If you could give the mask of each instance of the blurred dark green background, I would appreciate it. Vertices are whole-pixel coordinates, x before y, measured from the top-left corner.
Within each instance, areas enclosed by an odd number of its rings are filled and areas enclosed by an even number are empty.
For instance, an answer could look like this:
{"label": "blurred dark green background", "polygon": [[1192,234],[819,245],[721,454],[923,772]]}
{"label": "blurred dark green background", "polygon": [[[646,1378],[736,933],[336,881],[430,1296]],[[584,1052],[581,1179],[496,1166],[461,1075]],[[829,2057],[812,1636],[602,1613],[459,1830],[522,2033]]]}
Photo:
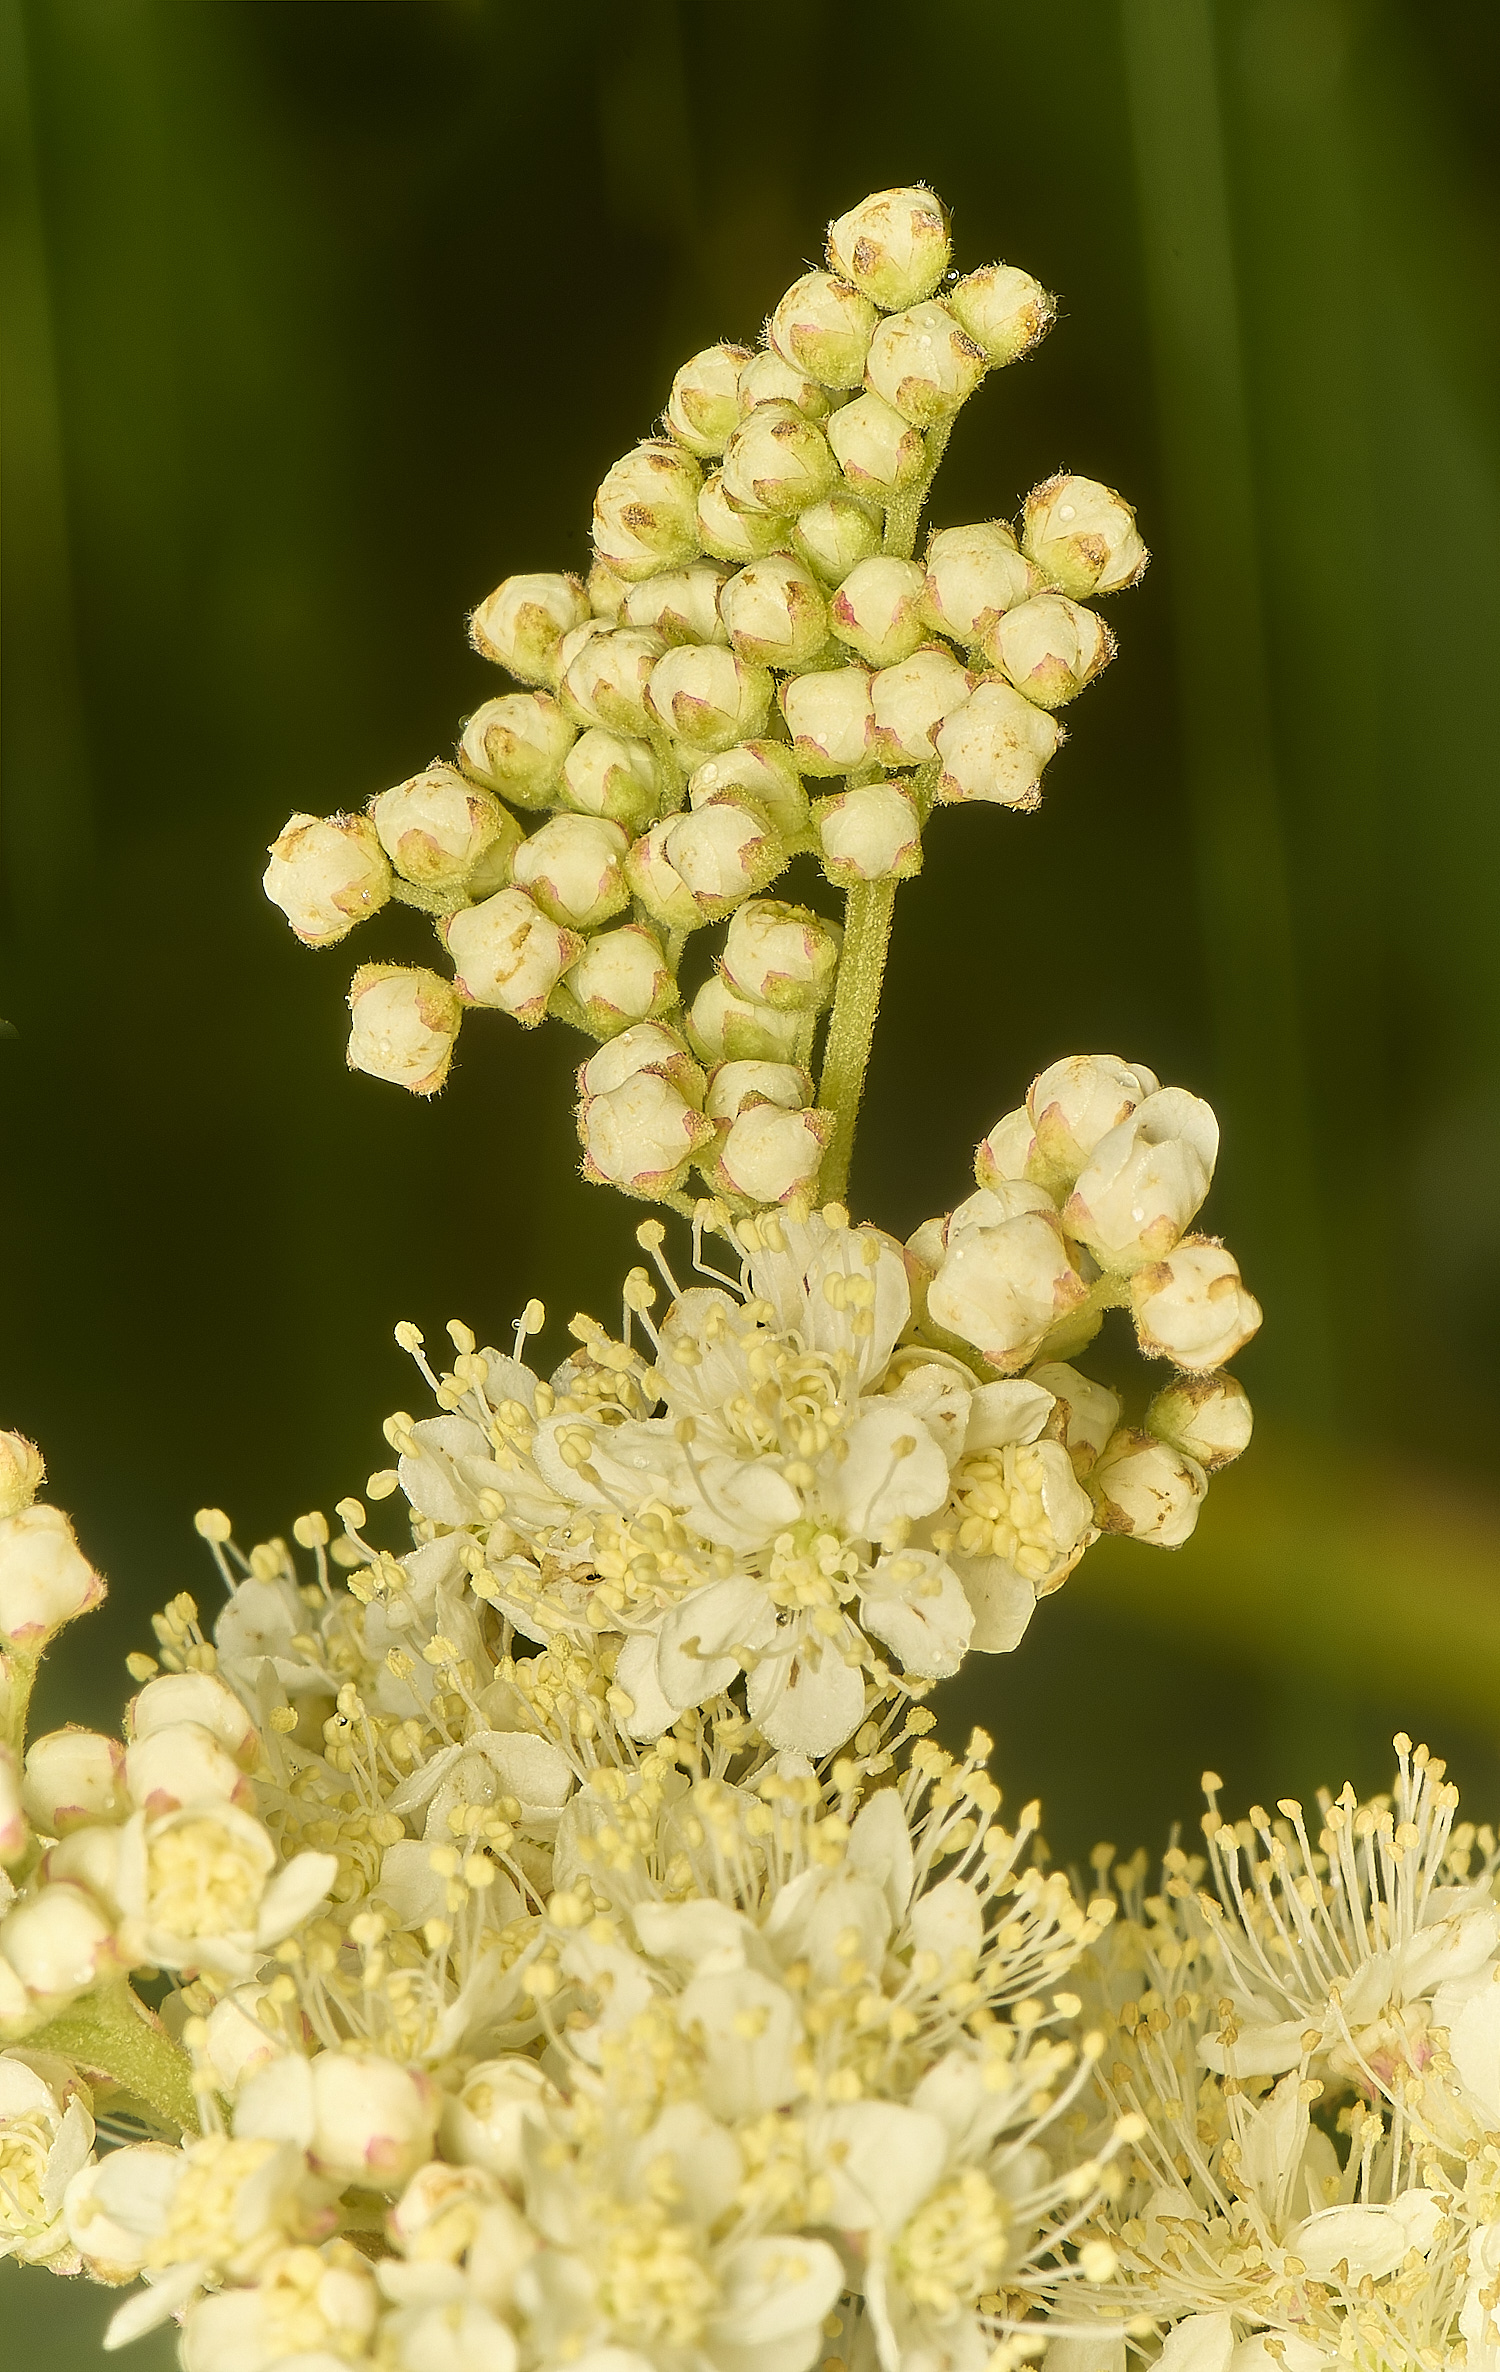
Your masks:
{"label": "blurred dark green background", "polygon": [[[1500,1811],[1500,1399],[1491,1347],[1500,1308],[1500,805],[1493,718],[1500,603],[1500,376],[1496,376],[1499,17],[1479,0],[944,0],[522,8],[504,0],[0,0],[4,462],[4,892],[0,1064],[0,1419],[35,1435],[114,1597],[47,1673],[42,1718],[111,1714],[150,1608],[184,1585],[212,1594],[189,1516],[212,1500],[255,1538],[354,1487],[385,1457],[378,1419],[413,1393],[391,1324],[461,1314],[492,1334],[536,1291],[561,1322],[578,1305],[611,1315],[637,1214],[576,1179],[568,1033],[472,1019],[449,1090],[431,1109],[343,1068],[343,988],[353,960],[425,950],[426,926],[395,912],[331,955],[300,950],[259,891],[262,850],[291,810],[353,806],[431,758],[496,681],[464,643],[463,613],[507,571],[585,564],[589,497],[605,466],[652,423],[678,360],[717,335],[748,336],[819,243],[822,222],[872,187],[923,176],[953,204],[958,259],[1019,261],[1064,295],[1055,335],[966,412],[937,490],[938,523],[1001,514],[1057,465],[1100,476],[1135,498],[1157,560],[1141,591],[1113,605],[1122,660],[1076,709],[1040,815],[946,814],[903,906],[855,1186],[860,1210],[901,1231],[964,1193],[972,1142],[1048,1059],[1110,1046],[1208,1094],[1225,1127],[1211,1222],[1229,1235],[1269,1317],[1244,1363],[1262,1433],[1179,1555],[1101,1546],[1010,1662],[985,1663],[950,1711],[993,1726],[1006,1787],[1044,1796],[1057,1846],[1161,1839],[1211,1759],[1237,1801],[1342,1779],[1378,1786],[1398,1721],[1450,1751],[1477,1815]],[[59,2337],[96,2319],[89,2300],[27,2280],[20,2289]]]}

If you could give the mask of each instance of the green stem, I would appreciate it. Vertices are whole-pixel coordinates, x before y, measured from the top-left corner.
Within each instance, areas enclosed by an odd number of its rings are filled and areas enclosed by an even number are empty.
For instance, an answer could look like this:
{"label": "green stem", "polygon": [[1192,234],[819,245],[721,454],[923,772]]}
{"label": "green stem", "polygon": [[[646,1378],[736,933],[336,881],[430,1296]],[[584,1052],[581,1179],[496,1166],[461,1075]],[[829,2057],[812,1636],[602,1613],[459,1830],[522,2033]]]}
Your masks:
{"label": "green stem", "polygon": [[0,1744],[7,1746],[19,1758],[23,1752],[30,1699],[40,1659],[13,1647],[0,1655]]}
{"label": "green stem", "polygon": [[844,941],[820,1084],[819,1108],[835,1115],[835,1127],[820,1170],[820,1192],[825,1200],[842,1198],[847,1184],[859,1107],[864,1087],[889,942],[897,881],[890,879],[858,884],[847,892]]}
{"label": "green stem", "polygon": [[26,2049],[54,2052],[110,2079],[149,2109],[165,2124],[191,2136],[201,2129],[188,2054],[173,2042],[137,1997],[127,1981],[122,1980],[81,1999],[25,2039]]}
{"label": "green stem", "polygon": [[887,508],[883,546],[885,555],[909,559],[914,550],[921,512],[946,448],[952,426],[951,418],[934,425],[927,433],[924,473],[910,489],[894,498]]}

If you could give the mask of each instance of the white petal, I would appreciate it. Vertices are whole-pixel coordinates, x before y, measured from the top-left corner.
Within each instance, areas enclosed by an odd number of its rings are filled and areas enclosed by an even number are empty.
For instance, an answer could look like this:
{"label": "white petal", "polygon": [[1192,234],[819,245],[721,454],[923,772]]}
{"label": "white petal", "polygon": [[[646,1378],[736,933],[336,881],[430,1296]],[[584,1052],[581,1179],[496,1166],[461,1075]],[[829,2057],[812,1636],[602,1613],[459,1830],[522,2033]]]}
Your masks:
{"label": "white petal", "polygon": [[818,2333],[824,2316],[832,2309],[844,2285],[843,2267],[832,2248],[822,2241],[786,2236],[749,2241],[733,2252],[721,2268],[722,2306],[711,2326],[712,2333],[740,2347],[761,2347],[806,2331]]}
{"label": "white petal", "polygon": [[745,1460],[725,1454],[699,1460],[694,1496],[687,1508],[694,1526],[714,1545],[743,1550],[759,1549],[802,1518],[802,1499],[772,1459]]}
{"label": "white petal", "polygon": [[749,1576],[732,1576],[690,1592],[663,1618],[658,1635],[657,1677],[664,1695],[680,1709],[700,1704],[729,1686],[742,1668],[741,1649],[764,1647],[776,1631],[776,1614],[763,1583]]}
{"label": "white petal", "polygon": [[914,1520],[934,1512],[948,1498],[949,1469],[943,1450],[921,1420],[894,1400],[876,1399],[862,1402],[857,1416],[841,1437],[839,1462],[826,1458],[819,1472],[820,1495],[826,1510],[848,1536],[876,1539],[902,1518]]}
{"label": "white petal", "polygon": [[816,1636],[802,1638],[788,1655],[766,1655],[750,1676],[747,1688],[747,1710],[769,1744],[820,1759],[845,1741],[859,1725],[864,1713],[864,1679],[861,1669],[846,1664],[835,1643]]}
{"label": "white petal", "polygon": [[634,1709],[626,1725],[629,1735],[642,1740],[658,1737],[677,1720],[679,1708],[673,1706],[662,1690],[657,1677],[657,1638],[653,1632],[628,1637],[617,1658],[615,1681],[631,1699]]}
{"label": "white petal", "polygon": [[[957,1672],[976,1626],[973,1608],[956,1573],[947,1563],[923,1552],[903,1551],[876,1564],[860,1600],[864,1628],[894,1651],[907,1671],[925,1677],[947,1677]],[[914,1563],[922,1567],[917,1579],[897,1583],[892,1578]]]}
{"label": "white petal", "polygon": [[745,1966],[747,1945],[755,1933],[743,1915],[716,1901],[699,1899],[680,1902],[649,1902],[637,1904],[631,1916],[641,1948],[653,1958],[678,1962],[699,1974],[719,1973]]}
{"label": "white petal", "polygon": [[234,2110],[234,2131],[236,2138],[289,2139],[305,2150],[311,2145],[317,2125],[311,2064],[299,2054],[289,2052],[258,2069],[249,2079],[240,2094]]}
{"label": "white petal", "polygon": [[974,1625],[969,1644],[973,1650],[990,1653],[1010,1652],[1018,1645],[1034,1613],[1037,1601],[1034,1586],[999,1557],[955,1555],[951,1560],[974,1614]]}
{"label": "white petal", "polygon": [[1021,1379],[1007,1379],[988,1384],[974,1392],[964,1447],[967,1454],[1014,1444],[1028,1444],[1038,1439],[1055,1404],[1054,1396],[1037,1384]]}
{"label": "white petal", "polygon": [[1226,2372],[1235,2346],[1231,2319],[1225,2312],[1189,2316],[1169,2332],[1158,2360],[1157,2372]]}
{"label": "white petal", "polygon": [[728,2122],[758,2116],[788,2104],[799,2092],[794,2054],[801,2035],[796,2008],[783,1986],[749,1969],[693,1979],[680,1997],[677,2014],[684,2029],[698,2032],[706,2059],[701,2082],[703,2101],[712,2114]]}
{"label": "white petal", "polygon": [[876,2100],[831,2108],[809,2118],[808,2146],[817,2167],[831,2181],[834,2196],[829,2220],[836,2228],[853,2231],[877,2230],[890,2237],[905,2224],[941,2176],[947,2156],[948,2134],[939,2120],[916,2110]]}
{"label": "white petal", "polygon": [[116,2310],[106,2330],[102,2344],[106,2351],[116,2350],[164,2323],[188,2300],[203,2281],[209,2266],[195,2261],[171,2267],[148,2285],[135,2292]]}
{"label": "white petal", "polygon": [[959,1955],[976,1960],[983,1943],[983,1912],[973,1886],[959,1877],[950,1877],[925,1891],[912,1905],[908,1927],[916,1950],[933,1952],[945,1966]]}
{"label": "white petal", "polygon": [[1354,2205],[1328,2208],[1304,2221],[1289,2237],[1289,2244],[1306,2265],[1313,2280],[1329,2280],[1336,2265],[1346,2260],[1351,2281],[1356,2283],[1367,2275],[1376,2281],[1397,2267],[1411,2246],[1404,2222],[1388,2206]]}
{"label": "white petal", "polygon": [[1307,2021],[1301,2018],[1282,2022],[1261,2024],[1238,2020],[1239,2038],[1235,2044],[1225,2047],[1213,2036],[1204,2037],[1198,2045],[1199,2063],[1217,2074],[1232,2073],[1238,2076],[1280,2075],[1297,2066],[1303,2055],[1301,2035],[1308,2030]]}
{"label": "white petal", "polygon": [[256,1927],[256,1944],[267,1950],[289,1936],[326,1899],[339,1871],[337,1856],[311,1850],[298,1855],[278,1872],[265,1890]]}
{"label": "white petal", "polygon": [[914,1862],[909,1826],[896,1788],[883,1788],[865,1802],[852,1824],[846,1855],[846,1868],[882,1887],[894,1922],[903,1918],[911,1890]]}

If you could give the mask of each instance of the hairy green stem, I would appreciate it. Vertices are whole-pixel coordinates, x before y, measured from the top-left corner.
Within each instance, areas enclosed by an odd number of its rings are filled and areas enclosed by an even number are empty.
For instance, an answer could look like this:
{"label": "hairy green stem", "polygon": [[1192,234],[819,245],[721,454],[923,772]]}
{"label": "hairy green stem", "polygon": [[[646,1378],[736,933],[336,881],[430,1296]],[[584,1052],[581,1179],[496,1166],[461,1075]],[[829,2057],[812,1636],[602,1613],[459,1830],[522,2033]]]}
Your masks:
{"label": "hairy green stem", "polygon": [[889,879],[852,886],[846,896],[844,943],[820,1082],[819,1108],[834,1115],[835,1126],[820,1169],[820,1191],[824,1199],[840,1199],[846,1188],[888,948],[897,881]]}
{"label": "hairy green stem", "polygon": [[0,1655],[0,1743],[8,1747],[19,1759],[24,1748],[30,1697],[34,1685],[40,1658],[13,1646]]}
{"label": "hairy green stem", "polygon": [[108,2078],[149,2109],[164,2125],[191,2136],[201,2130],[189,2058],[151,2015],[125,1979],[81,1999],[25,2039],[27,2050],[52,2051]]}
{"label": "hairy green stem", "polygon": [[944,454],[953,422],[945,419],[928,430],[923,473],[911,488],[893,499],[886,511],[883,551],[887,556],[909,559],[914,551],[921,512]]}

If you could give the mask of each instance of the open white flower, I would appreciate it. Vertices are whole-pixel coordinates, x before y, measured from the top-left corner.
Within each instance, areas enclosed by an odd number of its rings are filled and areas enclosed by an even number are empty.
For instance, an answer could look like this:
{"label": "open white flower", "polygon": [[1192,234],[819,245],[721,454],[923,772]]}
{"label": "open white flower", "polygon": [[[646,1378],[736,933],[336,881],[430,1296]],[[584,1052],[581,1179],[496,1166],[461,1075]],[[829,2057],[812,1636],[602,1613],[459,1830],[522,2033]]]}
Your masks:
{"label": "open white flower", "polygon": [[46,2054],[12,2049],[0,2052],[0,2254],[29,2263],[51,2263],[58,2272],[78,2269],[62,2212],[67,2185],[91,2158],[95,2130],[88,2097],[68,2061]]}

